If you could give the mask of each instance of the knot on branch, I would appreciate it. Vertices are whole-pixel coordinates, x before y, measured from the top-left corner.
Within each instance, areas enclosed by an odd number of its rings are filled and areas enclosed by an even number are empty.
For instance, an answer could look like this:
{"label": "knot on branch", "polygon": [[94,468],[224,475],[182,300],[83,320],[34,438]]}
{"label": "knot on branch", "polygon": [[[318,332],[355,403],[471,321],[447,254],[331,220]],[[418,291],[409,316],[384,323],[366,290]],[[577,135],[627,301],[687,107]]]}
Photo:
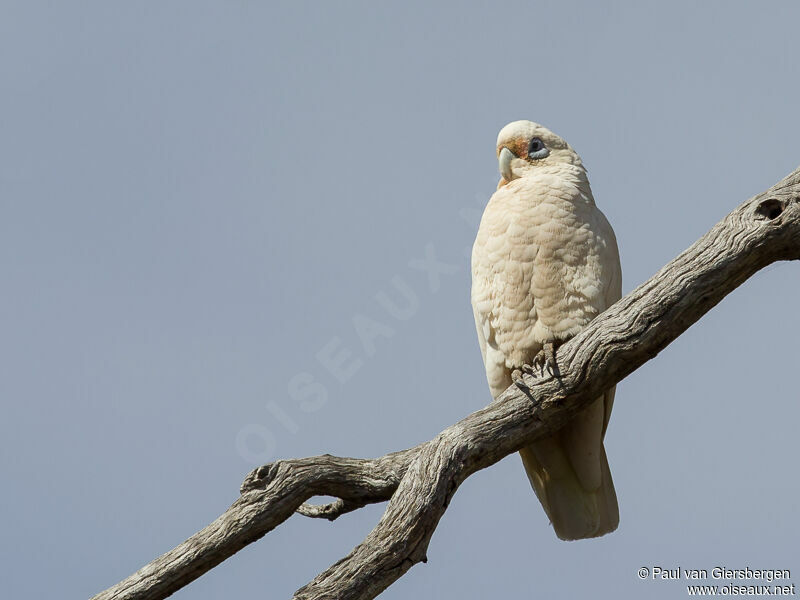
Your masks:
{"label": "knot on branch", "polygon": [[786,206],[786,202],[773,198],[769,198],[759,202],[755,210],[755,213],[760,220],[774,220],[782,214]]}
{"label": "knot on branch", "polygon": [[240,487],[240,494],[255,490],[264,490],[276,477],[279,471],[280,461],[271,463],[256,468],[247,475]]}

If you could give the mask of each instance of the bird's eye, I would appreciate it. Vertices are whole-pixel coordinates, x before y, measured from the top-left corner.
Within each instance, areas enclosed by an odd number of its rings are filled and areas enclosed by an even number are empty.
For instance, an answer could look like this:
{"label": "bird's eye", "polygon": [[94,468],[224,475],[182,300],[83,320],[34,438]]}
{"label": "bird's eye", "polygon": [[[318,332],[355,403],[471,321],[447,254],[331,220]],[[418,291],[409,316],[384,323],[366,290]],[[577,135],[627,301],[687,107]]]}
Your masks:
{"label": "bird's eye", "polygon": [[534,159],[540,159],[549,155],[549,151],[544,144],[540,138],[536,137],[531,139],[529,146],[528,153],[528,157]]}

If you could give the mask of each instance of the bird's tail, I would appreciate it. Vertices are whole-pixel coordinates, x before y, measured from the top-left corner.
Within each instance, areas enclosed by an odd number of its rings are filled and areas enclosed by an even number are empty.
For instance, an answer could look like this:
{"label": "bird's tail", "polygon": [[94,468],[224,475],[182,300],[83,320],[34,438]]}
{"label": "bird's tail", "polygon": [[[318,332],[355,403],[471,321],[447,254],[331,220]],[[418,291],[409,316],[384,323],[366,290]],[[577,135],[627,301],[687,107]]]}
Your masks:
{"label": "bird's tail", "polygon": [[[582,426],[580,422],[570,423],[552,436],[537,441],[520,452],[530,483],[550,520],[558,537],[563,540],[574,540],[601,536],[616,529],[619,522],[619,510],[612,478],[601,436],[594,447],[593,468],[587,469],[585,460],[581,466],[576,457],[573,438],[568,429]],[[577,415],[575,420],[580,421],[581,415]]]}

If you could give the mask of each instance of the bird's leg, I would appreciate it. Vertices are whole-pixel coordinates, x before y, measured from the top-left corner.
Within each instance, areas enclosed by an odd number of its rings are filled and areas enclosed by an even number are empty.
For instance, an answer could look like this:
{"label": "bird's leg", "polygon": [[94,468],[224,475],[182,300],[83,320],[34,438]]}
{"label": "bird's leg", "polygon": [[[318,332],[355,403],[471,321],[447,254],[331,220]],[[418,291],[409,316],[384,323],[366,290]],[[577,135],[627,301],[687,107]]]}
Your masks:
{"label": "bird's leg", "polygon": [[529,368],[532,375],[535,369],[543,376],[546,368],[550,375],[555,377],[560,375],[555,357],[556,345],[554,341],[549,341],[544,343],[542,348],[534,358]]}

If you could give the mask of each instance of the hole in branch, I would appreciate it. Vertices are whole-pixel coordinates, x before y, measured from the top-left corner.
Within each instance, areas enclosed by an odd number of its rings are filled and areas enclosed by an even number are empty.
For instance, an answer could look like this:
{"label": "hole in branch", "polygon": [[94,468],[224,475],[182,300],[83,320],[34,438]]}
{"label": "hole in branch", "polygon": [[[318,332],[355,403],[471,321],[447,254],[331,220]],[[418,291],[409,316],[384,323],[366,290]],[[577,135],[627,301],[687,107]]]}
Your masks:
{"label": "hole in branch", "polygon": [[784,203],[776,199],[773,198],[762,201],[755,210],[756,214],[770,220],[777,218],[784,211]]}
{"label": "hole in branch", "polygon": [[318,505],[322,506],[336,502],[338,498],[330,496],[314,496],[307,501],[308,504]]}

